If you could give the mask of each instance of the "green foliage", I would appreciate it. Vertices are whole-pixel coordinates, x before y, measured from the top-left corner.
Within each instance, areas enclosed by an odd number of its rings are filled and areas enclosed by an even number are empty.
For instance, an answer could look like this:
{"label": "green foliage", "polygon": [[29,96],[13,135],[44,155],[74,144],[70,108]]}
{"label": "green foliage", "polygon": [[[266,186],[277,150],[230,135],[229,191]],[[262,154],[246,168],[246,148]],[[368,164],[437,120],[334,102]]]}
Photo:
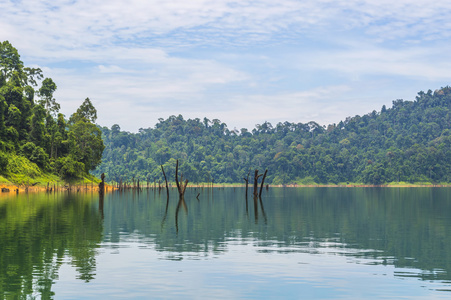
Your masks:
{"label": "green foliage", "polygon": [[0,151],[0,173],[4,173],[6,170],[8,166],[8,158],[6,154],[4,152]]}
{"label": "green foliage", "polygon": [[[415,101],[395,100],[391,108],[382,107],[381,112],[374,111],[363,116],[348,117],[344,121],[324,127],[314,122],[304,123],[279,123],[274,126],[268,122],[258,124],[250,133],[247,129],[230,130],[220,120],[196,119],[185,120],[182,116],[171,116],[166,120],[160,119],[154,128],[142,129],[136,134],[121,131],[117,124],[110,129],[102,128],[103,138],[106,146],[102,165],[93,173],[98,175],[104,172],[110,180],[127,180],[136,179],[153,181],[163,180],[159,165],[164,165],[167,172],[171,172],[171,161],[178,159],[182,162],[181,171],[192,182],[215,182],[219,183],[242,182],[249,170],[269,168],[267,182],[275,184],[301,183],[305,184],[358,182],[377,185],[389,182],[428,182],[432,183],[451,182],[451,87],[446,87],[436,91],[420,92]],[[169,178],[173,180],[172,173]]]}
{"label": "green foliage", "polygon": [[5,80],[11,77],[14,72],[23,72],[23,67],[24,67],[17,50],[7,41],[5,41],[0,43],[0,67],[2,79]]}
{"label": "green foliage", "polygon": [[76,160],[70,155],[69,156],[60,158],[54,162],[54,168],[56,171],[63,179],[80,178],[83,176],[85,168],[84,164]]}
{"label": "green foliage", "polygon": [[[86,176],[89,170],[98,175],[104,172],[109,180],[126,180],[139,179],[143,181],[163,180],[160,166],[164,165],[172,181],[175,159],[181,160],[180,172],[192,182],[211,182],[222,183],[243,182],[243,177],[252,169],[270,169],[266,182],[275,184],[360,182],[372,184],[383,184],[389,182],[428,182],[432,183],[451,182],[451,87],[446,87],[436,91],[420,92],[414,101],[394,100],[391,109],[383,106],[380,112],[374,111],[363,116],[349,117],[337,124],[322,126],[315,122],[301,123],[280,122],[274,126],[268,122],[256,125],[254,129],[229,130],[226,124],[217,119],[198,118],[185,120],[182,115],[161,119],[154,128],[140,129],[139,133],[133,134],[121,131],[119,125],[100,129],[94,123],[97,118],[97,112],[90,99],[86,98],[67,122],[62,114],[57,114],[60,106],[52,96],[57,87],[51,78],[44,79],[38,92],[34,88],[43,77],[41,69],[25,68],[17,51],[8,41],[0,42],[0,149],[7,157],[0,169],[1,174],[25,174],[29,168],[19,171],[15,164],[17,153],[21,153],[28,164],[35,163],[44,171],[52,171],[66,178]],[[40,95],[40,104],[35,103],[34,94]],[[100,165],[103,153],[104,163]]]}
{"label": "green foliage", "polygon": [[10,153],[7,154],[8,162],[5,174],[9,175],[16,174],[22,174],[28,177],[33,178],[43,175],[42,171],[37,165],[26,158],[22,156],[15,155],[15,154]]}
{"label": "green foliage", "polygon": [[57,87],[56,85],[51,78],[45,78],[42,83],[42,85],[40,89],[39,90],[39,94],[41,98],[40,104],[44,106],[47,113],[48,114],[52,113],[53,114],[57,114],[60,108],[60,106],[53,97],[53,93],[56,91]]}
{"label": "green foliage", "polygon": [[69,121],[71,124],[78,122],[79,120],[84,118],[87,122],[95,123],[95,122],[97,118],[97,112],[95,108],[89,98],[86,98],[79,108],[77,110],[71,117]]}
{"label": "green foliage", "polygon": [[[54,172],[69,180],[72,176],[78,178],[85,176],[100,163],[103,147],[100,131],[94,123],[97,117],[97,112],[88,97],[71,118],[70,127],[62,114],[58,114],[60,107],[53,95],[57,87],[51,78],[45,78],[37,92],[34,88],[43,77],[41,69],[25,68],[17,50],[6,40],[0,44],[0,152],[0,173],[17,182],[22,182],[42,175],[42,171],[47,172]],[[34,94],[40,95],[39,102],[35,103]]]}
{"label": "green foliage", "polygon": [[76,160],[84,164],[86,173],[93,170],[100,164],[104,147],[103,141],[102,141],[100,129],[95,125],[82,118],[70,127],[68,134],[69,152]]}
{"label": "green foliage", "polygon": [[21,147],[21,151],[22,155],[29,159],[30,161],[35,163],[44,170],[47,170],[49,167],[49,158],[47,154],[45,153],[44,149],[38,146],[37,146],[32,142],[28,142]]}

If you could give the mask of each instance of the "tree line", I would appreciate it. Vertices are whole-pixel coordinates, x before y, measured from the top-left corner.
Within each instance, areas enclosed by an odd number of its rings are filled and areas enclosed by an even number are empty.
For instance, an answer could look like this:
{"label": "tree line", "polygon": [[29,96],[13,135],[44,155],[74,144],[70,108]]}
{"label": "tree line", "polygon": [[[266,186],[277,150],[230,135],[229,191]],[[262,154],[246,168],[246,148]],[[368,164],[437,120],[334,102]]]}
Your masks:
{"label": "tree line", "polygon": [[117,123],[110,128],[96,126],[97,111],[88,97],[68,119],[59,112],[60,106],[54,97],[58,85],[50,78],[44,78],[41,69],[25,67],[17,50],[8,41],[0,42],[0,175],[9,179],[18,172],[33,177],[42,173],[55,174],[67,180],[85,176],[90,172],[98,177],[104,172],[108,181],[130,181],[137,179],[149,182],[163,180],[161,165],[168,171],[167,177],[173,178],[177,159],[181,162],[180,171],[190,182],[243,183],[243,177],[251,171],[269,169],[266,182],[272,184],[287,184],[291,183],[308,184],[331,184],[353,183],[382,184],[390,182],[425,182],[436,183],[451,182],[450,124],[451,88],[447,86],[435,91],[420,92],[414,101],[395,100],[390,108],[383,106],[379,112],[375,110],[362,116],[349,117],[337,124],[322,126],[313,121],[306,123],[279,122],[275,125],[268,122],[256,125],[254,129],[231,129],[218,119],[198,118],[185,120],[182,115],[160,118],[153,128],[140,129],[138,133],[123,132]]}
{"label": "tree line", "polygon": [[[185,120],[182,115],[162,119],[152,128],[140,129],[138,133],[124,132],[117,123],[110,128],[101,128],[105,147],[102,164],[92,173],[96,175],[104,173],[110,181],[138,179],[151,182],[162,180],[161,164],[167,170],[174,170],[178,158],[182,163],[179,170],[192,182],[244,183],[243,177],[253,169],[269,169],[266,181],[273,184],[328,184],[361,183],[378,185],[391,182],[428,183],[451,182],[451,138],[450,134],[451,118],[451,88],[447,86],[435,91],[420,92],[414,101],[394,100],[391,108],[383,106],[379,112],[375,110],[362,116],[349,117],[337,124],[322,126],[315,122],[302,123],[280,122],[276,125],[266,122],[257,125],[250,131],[245,128],[240,130],[232,129],[218,119],[198,118]],[[167,174],[172,179],[174,174]]]}
{"label": "tree line", "polygon": [[60,111],[60,106],[54,97],[58,85],[50,78],[45,78],[41,69],[25,67],[17,50],[8,41],[0,42],[0,175],[7,178],[22,173],[29,175],[33,177],[42,173],[55,174],[65,179],[80,178],[87,175],[100,164],[104,146],[101,136],[101,131],[95,124],[97,113],[89,98],[86,98],[76,112],[71,115],[68,120]]}

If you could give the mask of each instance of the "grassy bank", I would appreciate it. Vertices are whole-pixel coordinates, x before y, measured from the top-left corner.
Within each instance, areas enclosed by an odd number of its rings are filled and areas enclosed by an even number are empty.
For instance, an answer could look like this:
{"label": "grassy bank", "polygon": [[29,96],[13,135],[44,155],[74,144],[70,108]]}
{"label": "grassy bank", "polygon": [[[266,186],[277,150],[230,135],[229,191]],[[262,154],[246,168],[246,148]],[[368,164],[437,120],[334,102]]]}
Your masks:
{"label": "grassy bank", "polygon": [[35,163],[30,161],[25,157],[10,153],[6,154],[7,161],[6,166],[0,174],[0,189],[7,190],[10,192],[16,192],[17,189],[19,192],[30,191],[44,191],[48,188],[57,189],[66,189],[69,187],[83,187],[86,189],[93,189],[97,187],[100,180],[92,175],[88,174],[81,178],[64,179],[55,174],[41,170]]}

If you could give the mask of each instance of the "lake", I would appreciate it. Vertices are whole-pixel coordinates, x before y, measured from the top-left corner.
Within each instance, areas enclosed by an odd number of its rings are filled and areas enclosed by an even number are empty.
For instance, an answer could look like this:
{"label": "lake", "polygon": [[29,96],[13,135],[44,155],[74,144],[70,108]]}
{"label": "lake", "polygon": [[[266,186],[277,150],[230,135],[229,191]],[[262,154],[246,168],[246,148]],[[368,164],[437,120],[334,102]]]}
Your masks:
{"label": "lake", "polygon": [[239,298],[332,299],[435,299],[451,297],[451,188],[271,188],[263,193],[261,200],[250,197],[246,200],[244,188],[188,188],[183,202],[179,200],[176,190],[172,189],[168,200],[165,192],[150,190],[107,193],[102,200],[97,193],[87,192],[71,193],[0,195],[0,299],[42,298],[73,299],[125,298],[130,299],[168,298],[173,299],[234,299]]}

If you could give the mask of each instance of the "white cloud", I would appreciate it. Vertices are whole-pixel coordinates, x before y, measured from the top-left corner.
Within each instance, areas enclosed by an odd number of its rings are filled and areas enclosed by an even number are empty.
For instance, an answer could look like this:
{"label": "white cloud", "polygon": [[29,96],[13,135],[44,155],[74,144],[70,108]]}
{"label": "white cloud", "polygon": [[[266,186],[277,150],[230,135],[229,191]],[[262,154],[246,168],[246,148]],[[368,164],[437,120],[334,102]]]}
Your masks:
{"label": "white cloud", "polygon": [[451,56],[447,50],[443,49],[436,49],[432,47],[413,47],[405,49],[388,49],[379,47],[358,46],[345,50],[331,52],[319,51],[312,56],[309,62],[311,68],[330,70],[352,74],[359,74],[359,76],[378,75],[401,76],[404,78],[423,78],[431,81],[438,80],[447,80],[451,81],[451,75],[449,71],[451,67]]}
{"label": "white cloud", "polygon": [[[69,115],[80,105],[83,99],[89,97],[100,112],[98,122],[110,126],[115,123],[119,123],[125,129],[133,131],[141,127],[153,127],[159,117],[182,113],[197,108],[202,109],[204,103],[214,107],[217,99],[209,99],[204,95],[205,91],[220,86],[248,80],[247,74],[211,60],[187,59],[161,55],[162,61],[157,61],[151,58],[133,56],[132,62],[142,62],[139,70],[113,65],[100,65],[87,68],[84,72],[85,76],[75,70],[44,68],[46,76],[59,79],[57,83],[58,89],[55,96],[62,105],[64,114]],[[148,51],[135,51],[136,54],[145,55]],[[203,114],[199,110],[198,115]]]}
{"label": "white cloud", "polygon": [[58,86],[56,96],[67,116],[88,96],[99,111],[99,122],[109,126],[115,123],[128,130],[135,131],[140,127],[153,126],[158,118],[180,113],[187,117],[201,117],[220,118],[231,127],[251,127],[266,120],[304,122],[314,120],[324,124],[336,122],[350,115],[366,113],[402,95],[413,97],[416,91],[425,87],[433,89],[445,85],[451,78],[448,71],[450,67],[451,2],[443,0],[432,1],[426,0],[306,0],[253,1],[241,0],[152,0],[80,0],[0,1],[0,40],[10,40],[19,51],[26,65],[43,67],[46,76],[52,77]]}
{"label": "white cloud", "polygon": [[221,35],[240,40],[240,37],[269,38],[273,35],[287,35],[305,33],[320,25],[333,30],[348,30],[354,28],[362,28],[368,33],[384,39],[421,35],[445,38],[449,36],[451,4],[447,1],[428,1],[424,0],[386,1],[348,1],[305,1],[281,0],[276,2],[267,0],[255,1],[200,0],[196,1],[166,1],[114,0],[105,2],[99,0],[67,1],[46,1],[25,0],[18,2],[7,1],[0,6],[5,15],[3,25],[10,24],[34,35],[29,38],[44,40],[49,48],[57,47],[71,49],[95,45],[109,47],[117,43],[139,45],[141,39],[164,39],[168,44],[184,42],[171,40],[166,34],[177,32],[179,38],[196,42],[190,38],[221,39]]}

